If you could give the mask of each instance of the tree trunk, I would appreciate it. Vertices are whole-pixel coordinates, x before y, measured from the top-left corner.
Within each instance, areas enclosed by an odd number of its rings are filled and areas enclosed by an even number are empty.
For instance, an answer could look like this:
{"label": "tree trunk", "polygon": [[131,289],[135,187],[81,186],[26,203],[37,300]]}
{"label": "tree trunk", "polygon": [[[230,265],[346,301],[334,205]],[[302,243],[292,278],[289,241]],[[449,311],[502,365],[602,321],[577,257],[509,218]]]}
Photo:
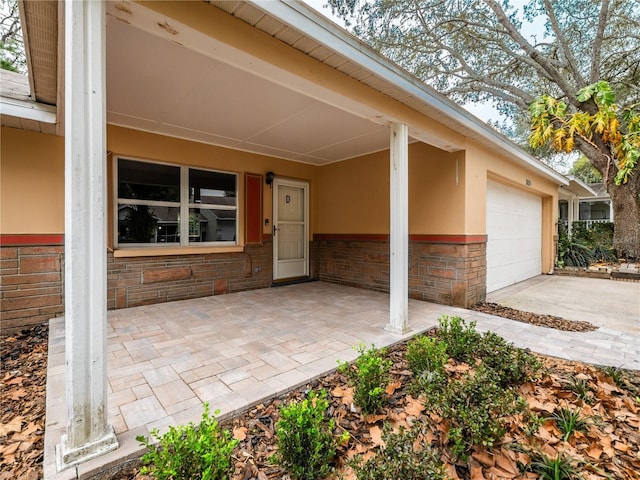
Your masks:
{"label": "tree trunk", "polygon": [[[606,182],[607,189],[611,197],[614,215],[614,247],[619,258],[632,259],[640,259],[640,182],[635,178],[631,178],[627,184],[615,185],[613,178],[609,177]],[[640,172],[635,172],[633,176],[638,177]]]}
{"label": "tree trunk", "polygon": [[577,138],[576,144],[581,152],[588,158],[591,163],[600,173],[612,201],[614,220],[614,234],[613,245],[618,258],[640,260],[640,166],[636,169],[625,184],[615,185],[615,178],[618,171],[614,161],[608,160],[614,157],[609,147],[600,136],[594,136],[593,140],[597,146]]}

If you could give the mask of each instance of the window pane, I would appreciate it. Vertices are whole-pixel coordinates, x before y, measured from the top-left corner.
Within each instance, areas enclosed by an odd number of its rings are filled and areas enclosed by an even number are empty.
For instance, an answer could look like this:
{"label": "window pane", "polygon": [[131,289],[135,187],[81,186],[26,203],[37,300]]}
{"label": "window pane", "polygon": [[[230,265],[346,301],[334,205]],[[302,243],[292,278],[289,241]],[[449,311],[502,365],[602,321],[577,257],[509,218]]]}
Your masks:
{"label": "window pane", "polygon": [[205,208],[195,209],[191,208],[189,216],[189,242],[212,242],[227,241],[232,242],[236,241],[236,210],[230,210],[208,209]]}
{"label": "window pane", "polygon": [[179,242],[179,229],[178,227],[179,207],[164,207],[141,205],[118,204],[118,242],[122,244],[127,243],[174,243]]}
{"label": "window pane", "polygon": [[189,169],[189,203],[195,203],[236,206],[236,175],[218,172],[193,169]]}
{"label": "window pane", "polygon": [[278,189],[278,221],[283,221],[304,222],[304,188],[285,186],[280,186]]}
{"label": "window pane", "polygon": [[118,198],[148,200],[180,202],[180,169],[179,167],[120,159],[118,162]]}

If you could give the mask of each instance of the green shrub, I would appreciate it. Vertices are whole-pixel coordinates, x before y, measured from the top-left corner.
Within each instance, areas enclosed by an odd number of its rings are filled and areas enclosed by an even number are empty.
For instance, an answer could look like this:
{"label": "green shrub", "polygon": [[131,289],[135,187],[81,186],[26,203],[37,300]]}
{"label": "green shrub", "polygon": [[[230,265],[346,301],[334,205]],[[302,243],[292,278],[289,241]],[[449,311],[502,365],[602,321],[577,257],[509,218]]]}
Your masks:
{"label": "green shrub", "polygon": [[346,362],[341,364],[339,368],[342,373],[346,374],[354,386],[354,400],[355,404],[362,408],[363,413],[367,414],[374,413],[380,410],[386,399],[385,390],[389,382],[389,371],[392,365],[391,361],[385,358],[386,353],[386,349],[376,349],[373,345],[368,349],[362,344],[354,348],[358,351],[359,355],[353,366]]}
{"label": "green shrub", "polygon": [[[420,424],[416,422],[411,429],[402,429],[397,433],[392,433],[388,423],[383,426],[383,438],[385,445],[376,455],[364,463],[356,461],[353,466],[358,480],[442,480],[446,478],[445,469],[442,463],[437,457],[434,451],[428,446],[424,446],[420,438],[421,432]],[[417,450],[414,445],[421,445]]]}
{"label": "green shrub", "polygon": [[331,463],[336,455],[337,441],[333,436],[334,420],[327,418],[326,411],[329,404],[325,393],[323,390],[319,396],[311,391],[304,400],[284,406],[280,410],[280,418],[276,425],[276,432],[278,451],[273,457],[274,461],[287,469],[297,480],[311,480],[327,476],[331,471]]}
{"label": "green shrub", "polygon": [[169,431],[162,435],[155,429],[150,432],[151,436],[157,440],[158,444],[143,436],[137,436],[136,440],[149,449],[142,457],[143,466],[141,473],[150,475],[158,479],[177,480],[188,479],[219,480],[228,478],[231,467],[231,455],[238,442],[232,438],[231,433],[227,430],[221,430],[218,423],[213,416],[209,416],[209,406],[205,403],[201,422],[197,427],[192,422],[185,426],[169,427]]}
{"label": "green shrub", "polygon": [[453,454],[458,458],[466,458],[466,452],[475,445],[482,445],[486,447],[492,447],[505,433],[505,417],[524,410],[524,404],[513,389],[505,388],[500,385],[496,375],[488,368],[481,364],[476,368],[475,372],[468,372],[462,379],[450,381],[443,387],[438,395],[433,397],[428,405],[450,423],[449,438]]}
{"label": "green shrub", "polygon": [[589,228],[586,222],[582,221],[572,222],[572,234],[570,237],[564,229],[559,229],[558,256],[557,262],[558,266],[588,267],[592,263],[597,261],[610,262],[615,262],[617,259],[613,249],[613,238],[614,224],[610,222],[593,223]]}
{"label": "green shrub", "polygon": [[559,453],[555,458],[550,458],[544,455],[538,455],[535,460],[530,466],[529,470],[539,475],[539,480],[572,480],[581,478],[578,474],[577,462],[563,453]]}
{"label": "green shrub", "polygon": [[563,438],[564,442],[568,441],[572,434],[579,431],[582,432],[586,432],[588,426],[586,420],[580,417],[580,411],[572,411],[567,408],[562,408],[555,411],[551,417],[555,422],[559,430],[564,434]]}
{"label": "green shrub", "polygon": [[586,246],[590,246],[592,241],[591,232],[587,225],[586,221],[572,221],[571,236],[573,241],[577,243],[582,244]]}
{"label": "green shrub", "polygon": [[591,248],[584,244],[578,242],[575,238],[565,237],[560,239],[558,245],[558,258],[557,262],[559,267],[588,267],[594,260]]}
{"label": "green shrub", "polygon": [[546,418],[530,410],[525,410],[523,417],[524,422],[523,429],[525,433],[529,436],[535,435],[539,430],[546,420]]}
{"label": "green shrub", "polygon": [[614,262],[618,260],[612,248],[607,247],[600,245],[595,245],[591,251],[591,255],[596,262]]}
{"label": "green shrub", "polygon": [[592,224],[590,231],[590,239],[592,246],[600,246],[604,248],[609,250],[613,249],[614,223],[612,222],[601,222]]}
{"label": "green shrub", "polygon": [[415,338],[407,344],[406,356],[410,369],[416,377],[422,376],[426,373],[442,374],[448,359],[447,351],[447,345],[435,338],[422,335]]}
{"label": "green shrub", "polygon": [[483,336],[477,353],[482,360],[484,365],[492,370],[496,375],[501,386],[517,386],[533,379],[542,367],[536,357],[529,353],[512,345],[498,335],[492,332],[486,332]]}
{"label": "green shrub", "polygon": [[456,316],[451,318],[443,314],[439,319],[439,328],[437,332],[437,337],[446,344],[447,352],[448,355],[458,361],[472,363],[475,354],[478,348],[482,338],[481,334],[475,330],[476,322],[471,322],[468,326],[462,318]]}
{"label": "green shrub", "polygon": [[446,344],[433,337],[424,336],[420,336],[415,338],[407,344],[406,355],[410,370],[414,373],[414,377],[411,388],[417,394],[424,393],[429,397],[440,389],[447,376],[445,366],[448,360],[448,356],[446,352],[447,348]]}

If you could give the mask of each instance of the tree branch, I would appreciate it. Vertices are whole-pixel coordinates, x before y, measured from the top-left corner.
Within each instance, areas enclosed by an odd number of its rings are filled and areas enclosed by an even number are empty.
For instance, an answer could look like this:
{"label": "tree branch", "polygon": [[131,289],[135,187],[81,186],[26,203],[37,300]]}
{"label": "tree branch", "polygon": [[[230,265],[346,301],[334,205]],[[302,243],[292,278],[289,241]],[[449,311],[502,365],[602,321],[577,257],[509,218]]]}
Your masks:
{"label": "tree branch", "polygon": [[590,78],[590,83],[594,83],[600,80],[600,72],[602,48],[603,38],[609,15],[610,0],[603,0],[599,16],[597,32],[594,39],[592,48],[593,52],[591,57]]}
{"label": "tree branch", "polygon": [[[572,50],[569,46],[556,17],[554,9],[549,0],[544,0],[544,5],[557,41],[564,56],[567,61],[567,66],[572,73],[578,84],[578,87],[581,88],[587,85],[586,81],[577,67],[577,62],[573,54]],[[605,0],[606,4],[609,0]]]}
{"label": "tree branch", "polygon": [[535,61],[546,71],[549,76],[564,92],[569,101],[578,108],[579,103],[576,99],[577,90],[564,79],[558,70],[554,68],[542,54],[533,48],[519,32],[515,25],[509,19],[503,9],[499,6],[495,0],[483,0],[483,2],[493,10],[499,22],[506,30],[509,36]]}

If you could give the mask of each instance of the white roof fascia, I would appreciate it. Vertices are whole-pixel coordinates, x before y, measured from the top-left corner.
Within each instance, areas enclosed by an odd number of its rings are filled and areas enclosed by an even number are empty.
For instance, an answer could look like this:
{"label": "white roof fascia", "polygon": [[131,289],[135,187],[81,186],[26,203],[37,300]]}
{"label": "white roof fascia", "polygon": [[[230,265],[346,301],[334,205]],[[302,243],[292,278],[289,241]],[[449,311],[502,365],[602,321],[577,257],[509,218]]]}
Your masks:
{"label": "white roof fascia", "polygon": [[57,111],[56,107],[36,102],[15,99],[8,97],[0,96],[0,114],[51,124],[57,123]]}
{"label": "white roof fascia", "polygon": [[578,178],[572,175],[567,175],[566,177],[570,182],[574,182],[591,194],[592,196],[597,197],[598,195],[596,191],[594,190],[587,184]]}
{"label": "white roof fascia", "polygon": [[265,1],[251,0],[247,1],[269,15],[299,30],[309,37],[364,68],[381,78],[395,85],[466,128],[489,140],[508,154],[516,158],[562,185],[568,185],[567,178],[539,161],[515,145],[509,140],[455,103],[426,85],[344,30],[310,7],[294,0]]}

